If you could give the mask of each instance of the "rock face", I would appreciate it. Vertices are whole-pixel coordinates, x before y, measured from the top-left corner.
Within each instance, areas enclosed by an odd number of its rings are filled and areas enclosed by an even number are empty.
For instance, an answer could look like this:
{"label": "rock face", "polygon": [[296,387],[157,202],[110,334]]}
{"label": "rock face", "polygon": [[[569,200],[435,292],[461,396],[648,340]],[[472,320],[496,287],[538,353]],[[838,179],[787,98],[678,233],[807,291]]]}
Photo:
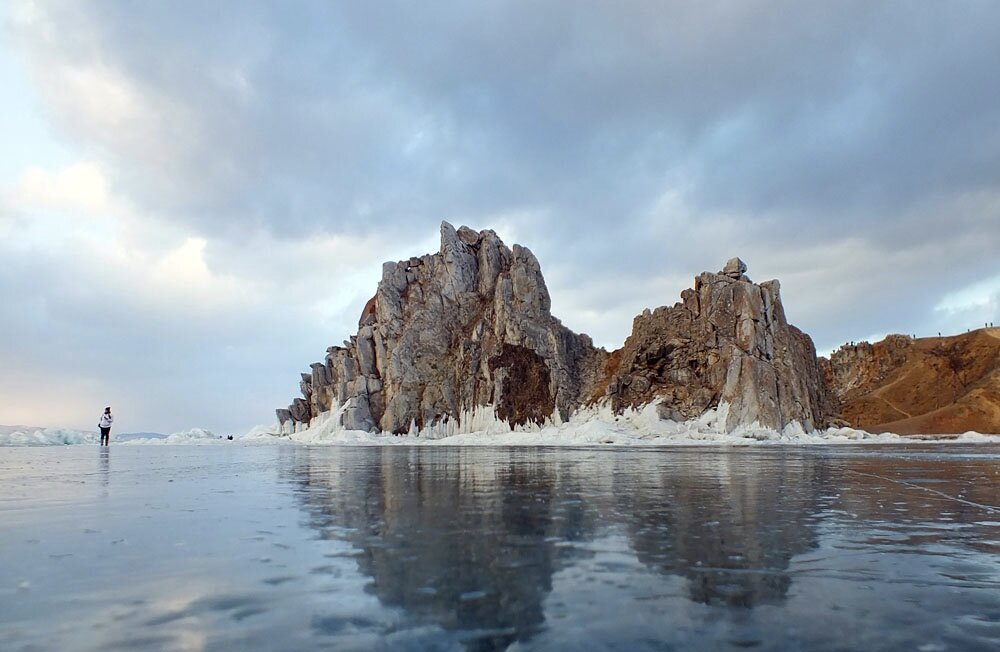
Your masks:
{"label": "rock face", "polygon": [[981,329],[958,336],[914,339],[906,335],[890,335],[875,344],[864,342],[846,344],[831,355],[830,359],[820,358],[826,381],[839,405],[839,417],[853,426],[876,432],[888,431],[903,434],[936,434],[959,433],[971,430],[987,433],[1000,433],[1000,329]]}
{"label": "rock face", "polygon": [[326,363],[315,363],[300,384],[304,397],[289,406],[290,417],[297,422],[346,404],[342,424],[349,429],[378,430],[400,433],[458,417],[478,406],[495,405],[496,415],[512,424],[539,423],[556,413],[565,418],[580,405],[604,354],[587,336],[574,334],[551,316],[549,295],[535,257],[527,248],[516,245],[511,250],[490,230],[478,232],[442,223],[440,253],[385,264],[376,295],[363,310],[358,333],[342,346],[328,349]]}
{"label": "rock face", "polygon": [[303,397],[276,413],[281,424],[307,423],[318,414],[342,408],[342,423],[345,428],[400,433],[465,418],[478,407],[491,406],[496,417],[514,426],[568,418],[577,408],[606,401],[617,411],[659,399],[662,417],[688,420],[722,404],[728,405],[724,427],[755,423],[779,429],[794,421],[809,429],[824,425],[831,410],[810,338],[785,322],[777,280],[755,286],[745,275],[747,265],[735,257],[718,274],[704,273],[695,279],[695,289],[683,292],[681,304],[638,315],[623,349],[610,353],[593,346],[590,337],[573,333],[550,314],[550,298],[535,255],[517,244],[511,250],[492,232],[458,228],[442,222],[440,252],[385,264],[377,292],[364,308],[357,333],[341,346],[329,347],[325,362],[312,364],[299,383]]}
{"label": "rock face", "polygon": [[776,280],[754,285],[744,274],[747,266],[737,258],[729,261],[721,273],[703,273],[695,279],[694,289],[684,290],[680,304],[642,313],[633,321],[633,331],[621,351],[616,352],[617,366],[605,394],[616,409],[639,406],[659,398],[661,416],[675,420],[693,419],[721,403],[729,404],[724,427],[729,431],[740,425],[756,423],[778,429],[795,420],[808,430],[825,426],[831,409],[811,339],[786,321]]}

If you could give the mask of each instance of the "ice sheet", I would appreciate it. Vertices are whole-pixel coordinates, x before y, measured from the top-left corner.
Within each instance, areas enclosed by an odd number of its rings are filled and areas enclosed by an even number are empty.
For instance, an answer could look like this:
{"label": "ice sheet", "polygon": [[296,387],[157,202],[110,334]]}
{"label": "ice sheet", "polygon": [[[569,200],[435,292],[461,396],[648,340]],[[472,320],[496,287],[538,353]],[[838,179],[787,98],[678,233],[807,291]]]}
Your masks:
{"label": "ice sheet", "polygon": [[766,650],[992,650],[1000,639],[1000,446],[993,444],[659,448],[598,447],[416,447],[250,446],[249,445],[8,448],[0,457],[0,542],[0,648],[18,650],[162,652],[172,650],[581,650],[745,649]]}

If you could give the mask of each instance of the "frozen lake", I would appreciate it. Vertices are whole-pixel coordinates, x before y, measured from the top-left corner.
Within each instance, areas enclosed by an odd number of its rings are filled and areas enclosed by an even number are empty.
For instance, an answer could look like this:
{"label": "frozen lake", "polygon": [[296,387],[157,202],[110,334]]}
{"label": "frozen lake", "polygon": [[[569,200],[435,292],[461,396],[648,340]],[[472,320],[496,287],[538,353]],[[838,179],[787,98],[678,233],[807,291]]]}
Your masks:
{"label": "frozen lake", "polygon": [[4,650],[666,650],[711,649],[920,650],[1000,650],[1000,444],[666,449],[233,446],[158,446],[11,448],[0,450],[0,637]]}

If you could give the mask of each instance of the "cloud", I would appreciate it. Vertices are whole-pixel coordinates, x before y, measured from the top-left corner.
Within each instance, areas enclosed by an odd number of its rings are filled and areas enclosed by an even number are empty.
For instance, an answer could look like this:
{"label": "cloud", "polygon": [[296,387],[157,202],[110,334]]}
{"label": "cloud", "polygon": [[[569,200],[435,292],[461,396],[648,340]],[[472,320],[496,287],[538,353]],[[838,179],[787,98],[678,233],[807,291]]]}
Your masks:
{"label": "cloud", "polygon": [[943,190],[967,192],[998,184],[1000,89],[988,83],[999,48],[988,5],[913,10],[904,4],[839,3],[836,7],[765,2],[706,4],[630,2],[612,6],[497,2],[487,11],[456,5],[427,8],[404,3],[332,6],[293,2],[276,15],[266,4],[184,3],[167,8],[129,3],[34,5],[12,23],[57,122],[82,145],[110,156],[125,193],[139,204],[156,206],[208,233],[238,234],[248,224],[288,235],[391,227],[411,235],[452,215],[489,216],[503,212],[546,213],[553,217],[541,227],[567,233],[583,224],[602,227],[609,219],[635,230],[653,198],[680,186],[696,210],[751,212],[822,238],[833,224],[894,223],[896,214]]}
{"label": "cloud", "polygon": [[52,171],[36,166],[32,166],[25,170],[6,200],[7,204],[18,209],[33,207],[79,210],[87,214],[96,215],[107,212],[111,209],[108,198],[108,190],[106,177],[99,165],[92,162],[80,162],[63,168]]}
{"label": "cloud", "polygon": [[985,324],[1000,325],[1000,273],[946,294],[937,304],[934,309],[939,331],[946,333],[978,328]]}
{"label": "cloud", "polygon": [[5,370],[3,419],[37,425],[66,425],[89,429],[92,418],[86,406],[111,403],[121,406],[124,429],[172,431],[197,423],[222,430],[238,430],[271,418],[271,407],[288,402],[288,384],[335,339],[346,337],[375,287],[382,262],[366,256],[371,250],[409,255],[401,246],[374,236],[330,235],[299,240],[275,238],[263,231],[233,241],[205,239],[171,217],[139,213],[104,184],[100,165],[77,163],[56,170],[30,166],[9,188],[0,188],[8,214],[16,213],[21,224],[0,245],[0,291],[6,299],[0,306],[4,337],[0,339],[0,359]]}
{"label": "cloud", "polygon": [[[177,362],[219,384],[235,350],[257,361],[238,363],[244,386],[295,389],[295,371],[352,332],[357,310],[373,292],[381,262],[434,250],[440,219],[496,230],[506,241],[530,245],[543,265],[557,316],[610,348],[622,343],[635,313],[648,306],[673,303],[694,275],[740,254],[754,279],[781,278],[787,313],[825,349],[872,332],[959,330],[962,318],[936,309],[946,297],[996,274],[995,254],[1000,238],[1000,10],[992,3],[914,6],[910,3],[681,2],[436,4],[291,2],[45,3],[22,0],[11,5],[5,24],[56,138],[77,154],[78,163],[50,169],[24,159],[16,179],[1,180],[0,255],[9,266],[3,286],[27,306],[16,328],[116,359],[118,343],[127,347],[126,361],[154,349],[165,368]],[[24,366],[50,364],[52,358],[24,346]],[[101,301],[114,307],[104,323],[86,311]],[[179,400],[185,394],[164,380],[163,388]],[[229,375],[227,401],[241,392]],[[39,289],[24,293],[26,277]]]}

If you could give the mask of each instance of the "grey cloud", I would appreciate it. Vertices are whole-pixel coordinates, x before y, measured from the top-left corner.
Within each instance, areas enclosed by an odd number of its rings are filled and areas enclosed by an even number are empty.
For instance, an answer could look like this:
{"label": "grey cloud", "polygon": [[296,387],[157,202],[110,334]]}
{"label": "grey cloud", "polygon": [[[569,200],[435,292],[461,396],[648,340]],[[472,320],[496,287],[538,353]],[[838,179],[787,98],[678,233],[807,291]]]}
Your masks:
{"label": "grey cloud", "polygon": [[[654,192],[675,178],[688,179],[699,205],[783,212],[798,209],[867,217],[889,215],[937,190],[997,184],[1000,90],[992,62],[1000,58],[1000,36],[990,5],[928,6],[917,12],[908,3],[707,3],[559,4],[507,3],[449,5],[295,3],[277,6],[236,3],[141,5],[111,2],[48,16],[57,32],[85,36],[44,41],[30,31],[20,39],[31,50],[62,61],[109,64],[165,109],[92,143],[119,157],[124,188],[147,203],[189,214],[203,229],[216,219],[239,231],[249,220],[280,230],[364,228],[363,224],[432,222],[443,216],[542,205],[554,206],[560,223],[630,220]],[[137,150],[150,144],[128,140],[131,129],[148,130],[157,154]]]}
{"label": "grey cloud", "polygon": [[[175,431],[197,425],[223,431],[241,431],[272,418],[270,407],[287,402],[300,370],[321,356],[329,344],[352,327],[368,295],[351,296],[350,286],[326,284],[323,278],[310,278],[311,269],[296,264],[291,253],[280,262],[299,279],[288,279],[258,298],[230,306],[207,307],[185,298],[184,292],[165,297],[155,285],[115,269],[102,247],[56,246],[19,251],[0,246],[4,265],[0,266],[0,321],[3,325],[0,358],[4,367],[4,415],[10,410],[33,405],[34,418],[21,421],[92,429],[89,411],[109,402],[120,404],[123,427],[139,430]],[[315,313],[311,300],[321,290],[346,294],[343,314],[325,318]],[[252,252],[236,249],[227,255],[239,259]],[[226,255],[215,255],[219,268],[228,267]]]}
{"label": "grey cloud", "polygon": [[[39,22],[10,22],[62,134],[111,165],[116,189],[146,213],[169,216],[194,233],[239,247],[261,236],[289,244],[340,232],[358,237],[373,268],[433,233],[442,217],[486,229],[507,223],[542,262],[560,318],[610,347],[619,344],[638,308],[674,301],[693,275],[738,254],[749,260],[753,278],[780,277],[791,319],[813,334],[821,348],[883,330],[926,330],[942,323],[933,306],[947,293],[997,272],[994,253],[1000,242],[1000,8],[990,1],[941,4],[898,2],[689,2],[273,3],[187,1],[168,3],[113,2],[45,5]],[[143,98],[142,110],[112,129],[100,124],[45,81],[50,72],[66,66],[113,71]],[[344,333],[322,333],[304,321],[288,325],[327,345],[349,334],[351,316],[343,317]],[[219,258],[212,266],[252,276],[252,264]],[[272,290],[292,282],[295,272],[282,268],[271,275]],[[223,324],[237,334],[246,331],[242,313]],[[289,352],[273,351],[266,366]]]}

